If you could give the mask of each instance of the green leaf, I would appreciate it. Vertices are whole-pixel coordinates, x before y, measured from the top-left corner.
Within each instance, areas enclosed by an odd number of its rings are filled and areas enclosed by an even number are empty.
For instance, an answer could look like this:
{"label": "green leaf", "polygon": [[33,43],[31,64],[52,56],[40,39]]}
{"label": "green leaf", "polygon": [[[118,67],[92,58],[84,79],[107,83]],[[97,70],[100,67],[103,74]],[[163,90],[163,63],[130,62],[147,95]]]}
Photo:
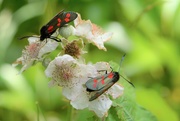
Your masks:
{"label": "green leaf", "polygon": [[[121,121],[157,121],[156,117],[153,115],[152,114],[152,113],[140,106],[134,101],[136,100],[128,100],[128,98],[125,94],[125,96],[120,97],[120,99],[115,100],[113,104],[113,106],[116,110],[117,113],[114,113],[109,115],[114,115],[115,117],[115,114],[116,114]],[[109,113],[113,112],[111,111],[109,111]],[[109,109],[111,110],[114,108]]]}
{"label": "green leaf", "polygon": [[153,114],[149,112],[149,111],[142,107],[137,105],[136,110],[136,115],[135,120],[138,121],[157,121],[156,117],[153,115],[151,115]]}
{"label": "green leaf", "polygon": [[[137,104],[135,96],[135,88],[126,81],[124,79],[120,78],[119,83],[121,83],[122,86],[123,84],[124,90],[124,94],[120,97],[117,99],[113,101],[113,104],[109,111],[109,114],[107,120],[110,121],[115,121],[119,120],[124,121],[157,121],[157,119],[148,111],[142,107]],[[110,62],[110,63],[114,70],[117,70],[118,66],[119,65],[113,62]],[[127,78],[122,72],[121,70],[121,74],[123,77]],[[122,70],[124,69],[120,69]]]}
{"label": "green leaf", "polygon": [[159,121],[163,121],[167,120],[168,121],[170,120],[175,121],[179,121],[178,115],[179,114],[175,112],[161,96],[156,90],[151,89],[141,88],[142,89],[138,89],[136,90],[137,96],[137,101],[144,107],[145,107],[156,115],[156,116],[158,120]]}
{"label": "green leaf", "polygon": [[116,107],[111,107],[108,114],[107,121],[117,121],[121,119],[118,117],[118,116]]}

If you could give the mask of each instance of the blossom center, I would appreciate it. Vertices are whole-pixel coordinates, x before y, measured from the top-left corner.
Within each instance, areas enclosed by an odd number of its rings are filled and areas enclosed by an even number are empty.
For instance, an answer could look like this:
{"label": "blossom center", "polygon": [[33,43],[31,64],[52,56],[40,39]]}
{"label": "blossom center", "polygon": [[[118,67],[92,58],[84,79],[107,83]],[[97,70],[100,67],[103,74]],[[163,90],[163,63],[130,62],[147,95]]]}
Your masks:
{"label": "blossom center", "polygon": [[71,80],[73,79],[74,75],[73,67],[71,66],[74,64],[69,65],[64,64],[60,65],[55,65],[55,69],[53,73],[53,80],[55,80],[59,85],[60,86],[64,87],[69,86],[72,84]]}
{"label": "blossom center", "polygon": [[81,52],[79,47],[78,46],[76,41],[72,41],[74,42],[68,43],[65,47],[65,52],[64,50],[65,54],[68,54],[76,58],[78,58],[79,57]]}
{"label": "blossom center", "polygon": [[23,51],[23,56],[24,54],[23,58],[26,60],[30,59],[37,58],[40,50],[42,48],[42,44],[40,43],[34,43],[30,44],[31,45],[24,47],[27,49]]}

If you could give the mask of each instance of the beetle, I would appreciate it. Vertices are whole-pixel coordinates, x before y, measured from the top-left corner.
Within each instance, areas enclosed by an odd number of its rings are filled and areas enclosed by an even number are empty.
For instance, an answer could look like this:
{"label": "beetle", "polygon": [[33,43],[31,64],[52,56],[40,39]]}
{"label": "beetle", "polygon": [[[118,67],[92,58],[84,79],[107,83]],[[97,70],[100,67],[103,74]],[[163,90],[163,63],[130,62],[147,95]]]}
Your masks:
{"label": "beetle", "polygon": [[[62,10],[57,14],[45,25],[41,27],[40,32],[40,41],[42,41],[47,38],[53,39],[54,40],[58,42],[61,42],[61,40],[56,37],[50,36],[59,28],[60,28],[66,24],[76,19],[78,15],[77,14],[76,12],[68,11],[69,12],[64,12],[64,10]],[[35,36],[25,36],[19,39],[23,39],[29,37],[37,37]]]}
{"label": "beetle", "polygon": [[[124,79],[134,87],[133,83],[132,83],[126,79],[121,75],[120,75],[118,70],[118,72],[112,70],[111,72],[107,73],[107,70],[106,73],[104,75],[98,76],[90,79],[85,83],[86,89],[86,91],[90,92],[91,94],[92,92],[92,95],[89,100],[89,101],[93,101],[94,100],[104,93],[106,91],[112,86],[119,80],[120,76],[124,78]],[[125,54],[124,54],[121,60],[120,64],[120,66],[123,60],[124,60]],[[120,71],[120,68],[119,69]]]}

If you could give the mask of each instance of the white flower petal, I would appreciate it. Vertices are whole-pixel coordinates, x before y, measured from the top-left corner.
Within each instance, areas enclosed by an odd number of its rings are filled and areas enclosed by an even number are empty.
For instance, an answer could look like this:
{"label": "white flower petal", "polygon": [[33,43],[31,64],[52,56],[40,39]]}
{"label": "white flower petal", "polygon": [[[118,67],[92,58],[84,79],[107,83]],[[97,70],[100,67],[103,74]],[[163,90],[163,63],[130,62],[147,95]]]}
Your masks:
{"label": "white flower petal", "polygon": [[12,65],[14,67],[20,64],[22,64],[23,65],[19,73],[19,74],[26,70],[31,66],[32,66],[34,61],[36,61],[34,59],[26,61],[27,62],[24,62],[24,58],[22,57],[18,58]]}
{"label": "white flower petal", "polygon": [[65,87],[62,89],[62,93],[67,99],[72,100],[73,100],[81,93],[82,87],[81,86],[83,85],[78,84],[80,85],[76,85],[72,87]]}
{"label": "white flower petal", "polygon": [[75,29],[74,35],[79,36],[80,36],[87,39],[89,43],[92,43],[98,47],[98,48],[106,51],[106,48],[104,46],[104,42],[109,40],[110,38],[111,40],[112,34],[113,33],[108,32],[106,33],[102,32],[101,28],[96,25],[92,23],[91,22],[90,20],[86,20],[86,21],[81,19],[81,17],[78,13],[78,16],[76,20],[74,21]]}
{"label": "white flower petal", "polygon": [[89,65],[81,65],[81,73],[80,71],[81,75],[80,76],[85,77],[81,79],[82,81],[81,80],[82,84],[85,84],[89,79],[89,77],[93,77],[97,75],[97,71],[95,67],[93,65],[87,64]]}
{"label": "white flower petal", "polygon": [[104,95],[101,95],[101,96],[97,98],[97,99],[92,101],[89,105],[89,110],[91,110],[95,112],[97,116],[101,118],[106,115],[108,111],[112,104],[112,101],[109,99],[110,98]]}
{"label": "white flower petal", "polygon": [[81,90],[81,92],[75,99],[71,100],[71,104],[74,108],[79,109],[83,109],[88,107],[89,103],[89,98],[88,98],[86,90]]}
{"label": "white flower petal", "polygon": [[89,22],[85,22],[85,23],[80,24],[76,26],[74,33],[75,35],[80,36],[85,36],[89,34],[89,32],[93,31],[92,30],[92,27],[90,23]]}
{"label": "white flower petal", "polygon": [[12,65],[14,67],[15,67],[20,64],[22,64],[23,57],[21,57],[17,59]]}
{"label": "white flower petal", "polygon": [[[45,71],[46,76],[48,77],[52,77],[52,74],[55,68],[55,61],[51,61]],[[56,58],[55,57],[55,59],[56,59]]]}
{"label": "white flower petal", "polygon": [[115,84],[106,92],[109,94],[114,98],[112,99],[115,99],[122,95],[123,93],[124,88],[121,86],[117,84]]}
{"label": "white flower petal", "polygon": [[81,15],[77,13],[78,15],[78,16],[74,21],[74,26],[76,26],[82,21],[81,16]]}
{"label": "white flower petal", "polygon": [[31,44],[35,42],[40,41],[40,38],[36,37],[29,37],[28,40],[29,44]]}
{"label": "white flower petal", "polygon": [[48,43],[44,43],[46,44],[40,49],[38,56],[39,58],[43,56],[45,54],[51,52],[55,50],[59,44],[59,43],[53,40],[48,39],[47,42]]}
{"label": "white flower petal", "polygon": [[109,63],[105,62],[98,62],[95,64],[94,65],[97,71],[102,71],[100,70],[104,71],[103,70],[108,72],[112,70],[111,69]]}
{"label": "white flower petal", "polygon": [[109,32],[107,33],[106,33],[102,35],[100,35],[96,37],[93,39],[92,38],[92,43],[93,43],[100,49],[102,49],[106,51],[106,48],[104,46],[104,42],[105,42],[111,39],[112,35],[113,34]]}
{"label": "white flower petal", "polygon": [[19,73],[21,73],[27,69],[32,65],[34,60],[29,61],[28,63],[24,64]]}
{"label": "white flower petal", "polygon": [[59,65],[64,62],[68,62],[73,61],[75,62],[75,60],[72,56],[65,54],[66,55],[56,57],[55,59],[55,63],[58,65]]}

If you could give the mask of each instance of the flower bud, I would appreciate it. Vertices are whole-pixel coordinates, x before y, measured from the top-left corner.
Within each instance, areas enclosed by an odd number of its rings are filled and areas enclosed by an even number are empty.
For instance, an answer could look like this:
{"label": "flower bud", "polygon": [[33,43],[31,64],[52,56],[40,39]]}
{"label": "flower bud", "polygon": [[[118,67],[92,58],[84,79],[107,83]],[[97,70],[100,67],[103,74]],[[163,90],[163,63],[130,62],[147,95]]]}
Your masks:
{"label": "flower bud", "polygon": [[63,37],[67,39],[69,36],[73,35],[74,31],[74,27],[71,25],[67,25],[65,26],[60,28],[59,30],[59,34]]}

